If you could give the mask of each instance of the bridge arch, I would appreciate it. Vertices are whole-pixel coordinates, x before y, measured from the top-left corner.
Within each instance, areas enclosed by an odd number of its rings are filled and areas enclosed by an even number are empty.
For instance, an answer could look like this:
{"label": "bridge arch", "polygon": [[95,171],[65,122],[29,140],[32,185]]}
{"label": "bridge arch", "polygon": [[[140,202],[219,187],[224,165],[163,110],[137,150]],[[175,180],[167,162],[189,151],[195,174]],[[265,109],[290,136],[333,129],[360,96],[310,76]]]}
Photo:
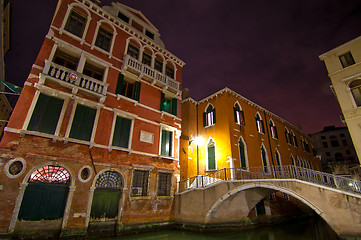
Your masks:
{"label": "bridge arch", "polygon": [[248,203],[248,210],[244,211],[244,208],[239,210],[243,211],[242,216],[244,217],[248,216],[250,211],[255,207],[258,202],[272,193],[278,191],[288,194],[293,197],[297,199],[309,207],[319,215],[330,227],[334,229],[334,225],[327,217],[322,210],[310,201],[299,194],[289,189],[278,186],[270,183],[260,182],[252,182],[250,183],[246,183],[233,189],[232,189],[219,198],[217,200],[211,207],[206,214],[204,221],[204,223],[212,223],[216,217],[218,211],[223,205],[236,195],[242,192],[248,191],[252,191],[256,189],[266,189],[266,191],[259,191],[258,197],[252,196],[252,203],[248,200],[245,201]]}

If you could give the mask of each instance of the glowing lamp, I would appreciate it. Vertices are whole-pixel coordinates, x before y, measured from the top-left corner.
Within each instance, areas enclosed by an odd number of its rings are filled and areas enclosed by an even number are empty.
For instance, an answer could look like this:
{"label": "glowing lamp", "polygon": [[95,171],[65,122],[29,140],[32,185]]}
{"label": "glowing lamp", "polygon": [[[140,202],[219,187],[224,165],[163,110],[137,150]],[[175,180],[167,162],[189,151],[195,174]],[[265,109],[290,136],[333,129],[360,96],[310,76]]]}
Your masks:
{"label": "glowing lamp", "polygon": [[198,146],[202,146],[204,143],[204,139],[202,137],[198,136],[196,138],[195,136],[194,143]]}

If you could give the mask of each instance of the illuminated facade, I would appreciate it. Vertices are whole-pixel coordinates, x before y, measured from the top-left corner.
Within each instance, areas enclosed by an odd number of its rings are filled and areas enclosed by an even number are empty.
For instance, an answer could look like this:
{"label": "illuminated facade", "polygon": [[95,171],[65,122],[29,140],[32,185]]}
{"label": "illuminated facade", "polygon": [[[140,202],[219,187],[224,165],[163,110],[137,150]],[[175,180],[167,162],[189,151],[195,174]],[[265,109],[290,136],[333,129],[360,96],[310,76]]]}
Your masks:
{"label": "illuminated facade", "polygon": [[1,142],[0,157],[2,167],[0,173],[0,191],[2,202],[0,213],[0,233],[35,231],[40,235],[48,232],[59,232],[63,236],[84,234],[100,229],[114,234],[136,224],[163,224],[173,220],[173,195],[179,175],[179,139],[181,131],[181,98],[182,68],[184,63],[165,48],[158,31],[141,12],[118,3],[102,7],[90,0],[59,0],[50,28],[24,87]]}
{"label": "illuminated facade", "polygon": [[332,84],[331,86],[340,105],[345,122],[348,128],[359,160],[361,159],[361,131],[360,127],[361,121],[361,49],[361,36],[318,56],[325,64]]}
{"label": "illuminated facade", "polygon": [[[310,137],[301,130],[288,122],[238,94],[227,88],[225,88],[197,102],[188,96],[187,90],[183,92],[182,113],[182,131],[181,158],[180,162],[181,168],[181,178],[184,179],[198,175],[205,175],[224,168],[241,168],[246,171],[252,168],[257,168],[269,175],[273,166],[292,165],[316,169],[320,169],[320,162],[314,155]],[[199,141],[200,137],[204,141]]]}

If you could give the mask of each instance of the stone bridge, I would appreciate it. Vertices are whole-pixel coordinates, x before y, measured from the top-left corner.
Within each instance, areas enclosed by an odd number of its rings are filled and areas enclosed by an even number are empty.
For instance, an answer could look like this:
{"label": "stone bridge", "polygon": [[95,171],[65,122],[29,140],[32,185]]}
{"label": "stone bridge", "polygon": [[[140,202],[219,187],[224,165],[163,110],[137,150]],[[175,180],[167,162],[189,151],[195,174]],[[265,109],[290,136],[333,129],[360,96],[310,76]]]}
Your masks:
{"label": "stone bridge", "polygon": [[[263,174],[263,178],[257,177],[252,177],[253,173],[241,178],[234,170],[224,169],[219,175],[206,177],[200,176],[193,179],[192,184],[190,184],[189,180],[186,188],[180,184],[180,188],[183,192],[176,194],[175,211],[175,219],[179,222],[206,225],[232,223],[240,222],[244,217],[245,219],[258,202],[272,193],[278,191],[286,193],[302,202],[316,212],[340,237],[353,236],[360,236],[361,232],[361,201],[360,182],[323,173],[308,169],[304,169],[292,166],[288,170],[274,171],[270,174]],[[227,179],[227,171],[229,176]]]}

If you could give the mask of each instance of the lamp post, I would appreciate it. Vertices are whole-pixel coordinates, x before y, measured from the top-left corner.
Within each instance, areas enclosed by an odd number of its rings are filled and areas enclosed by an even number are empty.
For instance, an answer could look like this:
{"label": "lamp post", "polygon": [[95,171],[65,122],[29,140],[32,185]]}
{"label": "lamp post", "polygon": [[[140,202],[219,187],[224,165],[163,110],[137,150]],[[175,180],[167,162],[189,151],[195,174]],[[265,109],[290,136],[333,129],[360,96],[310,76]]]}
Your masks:
{"label": "lamp post", "polygon": [[199,174],[199,146],[202,146],[204,143],[204,139],[202,137],[198,136],[196,138],[195,136],[194,143],[196,144],[197,150],[197,177]]}

